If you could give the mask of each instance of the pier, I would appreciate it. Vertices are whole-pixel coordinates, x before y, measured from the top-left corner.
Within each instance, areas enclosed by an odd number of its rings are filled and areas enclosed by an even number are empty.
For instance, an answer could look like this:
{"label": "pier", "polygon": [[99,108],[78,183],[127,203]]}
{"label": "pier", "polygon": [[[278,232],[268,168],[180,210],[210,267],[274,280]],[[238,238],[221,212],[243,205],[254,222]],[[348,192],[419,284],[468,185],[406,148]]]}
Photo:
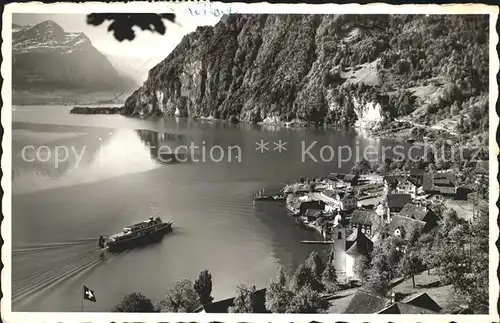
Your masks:
{"label": "pier", "polygon": [[320,240],[314,241],[316,240],[302,240],[301,243],[308,244],[334,244],[334,241],[332,240],[326,241]]}

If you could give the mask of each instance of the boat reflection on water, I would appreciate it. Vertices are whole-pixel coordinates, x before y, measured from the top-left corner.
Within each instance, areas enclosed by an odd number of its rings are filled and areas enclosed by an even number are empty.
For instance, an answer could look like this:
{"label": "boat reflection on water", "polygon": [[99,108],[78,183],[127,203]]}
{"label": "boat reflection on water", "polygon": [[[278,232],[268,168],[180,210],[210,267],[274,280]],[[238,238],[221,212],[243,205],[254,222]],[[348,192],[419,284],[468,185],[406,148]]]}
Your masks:
{"label": "boat reflection on water", "polygon": [[140,139],[149,150],[151,159],[160,164],[171,164],[191,162],[193,159],[186,147],[184,135],[160,132],[142,129],[137,129],[136,132]]}

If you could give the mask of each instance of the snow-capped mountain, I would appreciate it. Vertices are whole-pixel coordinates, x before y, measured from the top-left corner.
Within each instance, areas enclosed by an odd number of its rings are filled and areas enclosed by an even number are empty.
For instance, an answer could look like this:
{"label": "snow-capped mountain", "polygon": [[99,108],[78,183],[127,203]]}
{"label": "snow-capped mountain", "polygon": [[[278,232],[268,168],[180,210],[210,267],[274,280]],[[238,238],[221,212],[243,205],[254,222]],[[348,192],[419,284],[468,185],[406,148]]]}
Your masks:
{"label": "snow-capped mountain", "polygon": [[136,86],[137,82],[117,72],[108,59],[93,46],[89,38],[83,33],[65,32],[62,27],[53,21],[49,20],[32,26],[25,26],[13,25],[12,35],[13,39],[12,49],[13,57],[13,86],[15,90],[45,90],[49,91],[60,90],[103,91],[128,91]]}
{"label": "snow-capped mountain", "polygon": [[121,55],[114,53],[110,53],[102,52],[108,59],[118,72],[133,79],[140,84],[141,84],[147,79],[149,70],[155,66],[165,58],[165,54],[158,54],[148,57],[139,57],[133,56]]}

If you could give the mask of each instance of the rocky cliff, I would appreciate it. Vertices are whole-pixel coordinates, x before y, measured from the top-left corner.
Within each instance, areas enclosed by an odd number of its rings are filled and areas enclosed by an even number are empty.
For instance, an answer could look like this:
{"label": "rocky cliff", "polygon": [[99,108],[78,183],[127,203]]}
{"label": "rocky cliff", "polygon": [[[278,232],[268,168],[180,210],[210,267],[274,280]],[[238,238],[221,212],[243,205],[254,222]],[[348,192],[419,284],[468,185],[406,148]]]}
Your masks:
{"label": "rocky cliff", "polygon": [[[447,16],[351,15],[258,15],[226,15],[215,27],[199,27],[195,32],[185,36],[178,46],[161,62],[150,70],[147,81],[126,100],[125,113],[132,115],[175,115],[197,117],[209,117],[248,122],[270,121],[274,122],[298,120],[314,123],[352,126],[356,123],[361,126],[379,124],[390,118],[411,113],[425,99],[408,90],[427,86],[432,78],[441,77],[445,83],[452,83],[469,71],[457,61],[474,61],[472,69],[487,68],[487,42],[483,35],[463,34],[463,28],[482,28],[487,31],[488,21],[486,16],[451,17]],[[459,87],[466,98],[487,90],[487,80],[475,79]]]}

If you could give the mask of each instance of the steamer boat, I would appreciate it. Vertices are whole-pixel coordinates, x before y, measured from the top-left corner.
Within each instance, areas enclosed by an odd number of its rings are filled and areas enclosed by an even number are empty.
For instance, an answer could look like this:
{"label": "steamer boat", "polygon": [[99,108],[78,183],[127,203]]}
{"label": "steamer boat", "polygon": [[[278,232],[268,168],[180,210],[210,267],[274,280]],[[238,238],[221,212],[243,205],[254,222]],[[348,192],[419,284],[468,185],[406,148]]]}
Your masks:
{"label": "steamer boat", "polygon": [[163,222],[159,216],[149,217],[148,220],[125,227],[122,232],[113,235],[109,237],[108,241],[104,241],[104,238],[100,236],[99,243],[100,248],[106,248],[111,252],[116,252],[161,241],[163,239],[164,235],[172,231],[172,222]]}

